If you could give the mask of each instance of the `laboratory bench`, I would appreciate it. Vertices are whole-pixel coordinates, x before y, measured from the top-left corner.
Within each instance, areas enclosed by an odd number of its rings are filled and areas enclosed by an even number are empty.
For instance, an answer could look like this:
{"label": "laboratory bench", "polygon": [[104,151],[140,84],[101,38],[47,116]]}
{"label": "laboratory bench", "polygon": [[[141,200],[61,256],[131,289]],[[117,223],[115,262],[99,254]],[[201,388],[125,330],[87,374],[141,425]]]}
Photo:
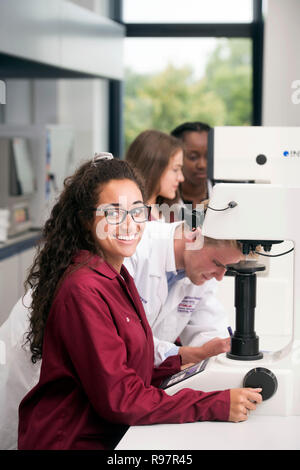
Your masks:
{"label": "laboratory bench", "polygon": [[300,450],[300,416],[265,416],[250,414],[248,420],[240,423],[218,422],[204,422],[173,424],[161,424],[142,426],[134,426],[130,427],[117,446],[115,450],[123,451],[128,450]]}
{"label": "laboratory bench", "polygon": [[[203,422],[172,424],[160,424],[130,427],[117,446],[115,450],[300,450],[300,416],[285,416],[261,415],[254,411],[250,411],[247,421],[238,423],[224,422]],[[275,337],[264,335],[260,336],[262,350],[272,352],[280,350],[290,343],[291,337],[282,335]]]}
{"label": "laboratory bench", "polygon": [[33,229],[23,233],[10,238],[4,242],[0,242],[0,261],[15,255],[21,253],[26,250],[30,249],[34,247],[41,237],[41,229]]}

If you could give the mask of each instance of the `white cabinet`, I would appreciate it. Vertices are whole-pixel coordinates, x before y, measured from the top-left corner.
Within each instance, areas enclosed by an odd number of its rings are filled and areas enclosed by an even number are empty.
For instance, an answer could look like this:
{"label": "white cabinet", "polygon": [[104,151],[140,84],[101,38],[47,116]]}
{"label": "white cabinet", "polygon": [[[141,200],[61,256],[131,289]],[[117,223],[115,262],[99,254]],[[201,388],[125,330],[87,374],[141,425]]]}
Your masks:
{"label": "white cabinet", "polygon": [[18,300],[24,293],[24,282],[26,278],[28,269],[32,264],[35,252],[35,248],[31,248],[11,257],[6,258],[0,262],[0,325],[6,320],[12,308]]}
{"label": "white cabinet", "polygon": [[3,260],[0,263],[0,324],[2,324],[8,316],[11,309],[18,299],[19,293],[19,255],[16,255]]}

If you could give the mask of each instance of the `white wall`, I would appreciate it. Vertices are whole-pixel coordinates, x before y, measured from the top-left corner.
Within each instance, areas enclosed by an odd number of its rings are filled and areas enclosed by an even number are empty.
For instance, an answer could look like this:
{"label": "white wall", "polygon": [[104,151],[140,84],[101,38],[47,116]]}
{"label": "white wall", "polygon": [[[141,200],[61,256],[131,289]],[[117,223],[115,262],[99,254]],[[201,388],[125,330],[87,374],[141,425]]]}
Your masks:
{"label": "white wall", "polygon": [[[95,152],[104,151],[108,151],[108,114],[109,110],[108,95],[108,81],[104,79],[86,80],[59,80],[57,84],[57,100],[58,106],[57,123],[73,127],[75,132],[74,158],[77,163],[84,159],[91,158]],[[109,0],[68,0],[71,2],[105,17],[109,16]]]}
{"label": "white wall", "polygon": [[4,109],[4,115],[5,123],[9,124],[28,125],[32,124],[33,118],[33,90],[32,83],[28,80],[6,80],[6,104],[3,109]]}
{"label": "white wall", "polygon": [[77,163],[83,160],[92,157],[95,152],[104,151],[108,151],[108,81],[99,79],[91,80],[84,79],[82,80],[59,80],[57,87],[57,94],[58,110],[57,123],[70,126],[74,129],[75,135],[74,158]]}
{"label": "white wall", "polygon": [[[274,126],[300,126],[300,56],[299,52],[300,36],[300,0],[268,0],[266,8],[264,48],[264,70],[263,93],[263,125]],[[292,82],[299,80],[298,91],[292,88]],[[293,93],[299,103],[295,104],[292,99]]]}
{"label": "white wall", "polygon": [[[57,124],[68,125],[74,128],[75,134],[74,158],[76,162],[92,157],[95,152],[104,151],[108,151],[108,114],[109,110],[108,93],[108,81],[104,79],[97,79],[93,80],[59,80],[57,86],[57,101],[58,105]],[[105,17],[109,17],[109,4],[110,0],[68,0],[71,2]]]}

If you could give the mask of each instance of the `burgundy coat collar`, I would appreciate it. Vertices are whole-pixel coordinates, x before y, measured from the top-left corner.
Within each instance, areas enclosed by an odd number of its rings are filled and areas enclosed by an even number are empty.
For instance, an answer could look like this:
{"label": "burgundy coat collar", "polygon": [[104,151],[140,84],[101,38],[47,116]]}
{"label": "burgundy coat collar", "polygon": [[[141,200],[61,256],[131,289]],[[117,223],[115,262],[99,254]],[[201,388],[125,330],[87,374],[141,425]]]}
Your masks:
{"label": "burgundy coat collar", "polygon": [[72,258],[72,264],[86,266],[98,272],[108,278],[112,279],[116,278],[119,274],[115,269],[100,256],[92,253],[87,250],[81,250]]}

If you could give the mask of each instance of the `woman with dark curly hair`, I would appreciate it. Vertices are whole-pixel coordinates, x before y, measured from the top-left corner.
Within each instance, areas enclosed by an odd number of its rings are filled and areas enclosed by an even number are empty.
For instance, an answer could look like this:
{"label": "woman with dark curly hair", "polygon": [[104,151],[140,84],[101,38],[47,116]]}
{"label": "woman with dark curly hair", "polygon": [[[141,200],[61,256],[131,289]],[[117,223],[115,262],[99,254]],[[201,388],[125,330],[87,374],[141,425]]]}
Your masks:
{"label": "woman with dark curly hair", "polygon": [[[154,368],[153,338],[134,282],[123,264],[123,259],[132,255],[142,235],[144,224],[149,215],[149,208],[144,205],[141,185],[129,165],[123,161],[112,159],[106,155],[83,164],[74,175],[66,180],[64,189],[44,228],[42,245],[27,279],[27,284],[32,289],[32,299],[29,338],[33,362],[43,358],[39,382],[23,399],[19,408],[19,449],[112,449],[130,425],[187,422],[201,420],[236,420],[241,414],[241,393],[228,390],[208,393],[185,389],[172,396],[154,386],[167,376],[180,371],[180,355],[170,357],[158,368]],[[245,409],[256,406],[247,397],[243,405]],[[258,400],[259,394],[249,392],[251,399]]]}

